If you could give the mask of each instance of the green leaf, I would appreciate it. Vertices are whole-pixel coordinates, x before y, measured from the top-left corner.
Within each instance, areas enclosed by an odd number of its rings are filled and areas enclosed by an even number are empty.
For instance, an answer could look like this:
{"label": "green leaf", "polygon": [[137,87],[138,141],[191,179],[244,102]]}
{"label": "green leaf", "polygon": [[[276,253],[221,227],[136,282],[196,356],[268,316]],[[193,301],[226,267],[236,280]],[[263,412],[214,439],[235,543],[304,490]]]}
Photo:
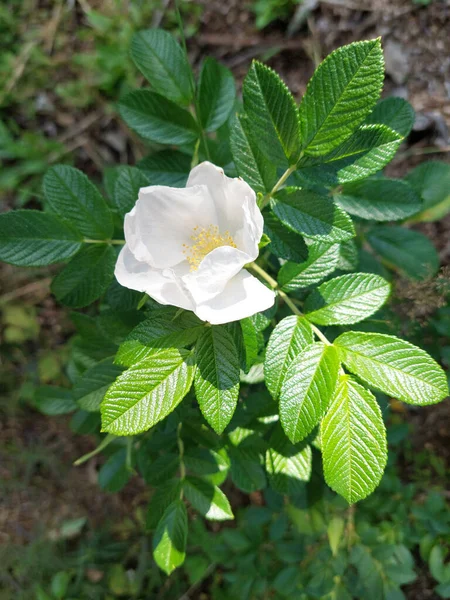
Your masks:
{"label": "green leaf", "polygon": [[265,357],[264,368],[265,382],[268,389],[274,399],[278,398],[281,388],[282,381],[291,362],[306,346],[313,343],[314,339],[313,333],[310,325],[305,318],[293,315],[283,319],[277,324],[270,337],[267,346]]}
{"label": "green leaf", "polygon": [[264,214],[264,230],[266,234],[270,239],[269,250],[279,258],[300,262],[305,260],[308,256],[308,249],[302,237],[286,227],[283,224],[272,212],[266,211]]}
{"label": "green leaf", "polygon": [[164,150],[148,156],[141,160],[138,164],[138,168],[143,171],[154,185],[168,185],[174,187],[185,187],[191,166],[191,157],[176,150]]}
{"label": "green leaf", "polygon": [[253,365],[258,362],[260,346],[258,332],[255,327],[253,320],[250,318],[241,319],[240,323],[242,334],[242,343],[245,356],[245,372],[248,372]]}
{"label": "green leaf", "polygon": [[230,473],[233,482],[238,488],[246,493],[250,493],[262,489],[266,486],[266,480],[264,471],[261,465],[258,453],[250,449],[245,449],[234,447],[229,447],[229,454],[231,461]]}
{"label": "green leaf", "polygon": [[300,263],[288,262],[283,265],[278,274],[278,281],[281,288],[287,292],[307,287],[320,281],[335,270],[338,264],[340,247],[339,244],[315,243],[309,246],[309,255],[307,261]]}
{"label": "green leaf", "polygon": [[407,137],[411,131],[415,120],[415,113],[413,108],[410,103],[403,99],[398,97],[390,97],[379,101],[372,112],[367,118],[365,124],[382,124],[397,132],[403,138]]}
{"label": "green leaf", "polygon": [[305,482],[310,480],[312,465],[312,455],[311,446],[304,444],[292,444],[285,435],[281,426],[277,425],[269,441],[269,447],[266,452],[265,463],[267,472],[269,476],[269,482],[271,487],[281,494],[294,494],[301,491]]}
{"label": "green leaf", "polygon": [[54,386],[46,386],[48,385],[38,387],[35,394],[35,400],[36,408],[43,414],[51,416],[66,414],[72,412],[77,408],[72,391],[65,388]]}
{"label": "green leaf", "polygon": [[338,517],[333,517],[330,521],[327,528],[327,534],[329,542],[330,548],[334,557],[338,554],[340,544],[344,538],[345,522],[342,518]]}
{"label": "green leaf", "polygon": [[333,186],[361,179],[374,174],[381,170],[394,156],[403,139],[398,133],[384,125],[371,124],[361,126],[349,137],[325,156],[319,157],[305,156],[300,160],[296,174],[300,178],[315,183],[321,183],[328,186]]}
{"label": "green leaf", "polygon": [[276,194],[275,198],[271,198],[271,207],[277,217],[289,228],[295,232],[318,241],[332,242],[345,241],[355,236],[354,228],[351,218],[329,198],[308,190],[291,187],[282,190]]}
{"label": "green leaf", "polygon": [[183,458],[186,468],[190,471],[215,485],[219,485],[225,481],[230,465],[230,463],[225,449],[220,450],[219,452],[209,449],[197,447],[186,450]]}
{"label": "green leaf", "polygon": [[393,397],[411,404],[424,405],[436,403],[446,397],[448,393],[447,379],[443,370],[425,351],[405,341],[389,335],[375,333],[347,332],[338,337],[334,343],[338,350],[342,360],[348,369],[369,385]]}
{"label": "green leaf", "polygon": [[120,346],[115,359],[116,363],[126,366],[131,366],[153,354],[161,348],[181,348],[193,344],[204,329],[204,324],[193,313],[164,310],[153,315],[135,327],[124,342]]}
{"label": "green leaf", "polygon": [[197,369],[195,375],[195,389],[198,402],[203,415],[210,425],[218,434],[222,433],[232,418],[238,401],[240,370],[238,351],[232,337],[224,326],[211,326],[205,328],[196,345],[196,357]]}
{"label": "green leaf", "polygon": [[365,319],[375,313],[386,301],[390,292],[390,284],[379,275],[364,273],[350,273],[332,279],[322,284],[309,295],[304,306],[304,311],[308,319],[314,323],[321,325],[352,324]]}
{"label": "green leaf", "polygon": [[338,265],[337,263],[337,268],[343,271],[355,271],[357,268],[360,261],[360,252],[358,247],[354,239],[344,242],[340,243]]}
{"label": "green leaf", "polygon": [[127,467],[126,462],[126,449],[121,449],[110,456],[108,459],[100,469],[98,475],[98,483],[102,490],[112,493],[116,493],[122,489],[128,482],[130,478],[130,472]]}
{"label": "green leaf", "polygon": [[300,150],[300,141],[297,108],[293,97],[285,84],[273,70],[254,60],[243,83],[243,94],[244,108],[248,118],[248,123],[253,139],[257,142],[262,153],[277,165],[294,164],[298,161]]}
{"label": "green leaf", "polygon": [[221,521],[226,520],[233,519],[234,517],[232,510],[227,498],[220,488],[206,481],[196,477],[188,476],[183,482],[183,488],[186,498],[195,509],[204,517],[209,520]]}
{"label": "green leaf", "polygon": [[150,141],[168,145],[180,145],[194,142],[198,137],[197,126],[191,114],[171,101],[156,93],[146,90],[136,90],[127,94],[119,103],[120,114],[127,124],[144,139]]}
{"label": "green leaf", "polygon": [[74,308],[80,308],[88,305],[99,298],[108,288],[113,278],[116,259],[116,253],[112,246],[104,244],[93,244],[84,247],[76,254],[56,277],[51,284],[51,291],[61,303]]}
{"label": "green leaf", "polygon": [[153,539],[153,556],[157,565],[168,575],[184,562],[187,539],[188,525],[186,508],[184,504],[181,500],[177,500],[168,506],[157,526]]}
{"label": "green leaf", "polygon": [[275,164],[267,159],[261,151],[258,144],[251,138],[249,120],[244,114],[236,117],[233,123],[230,135],[230,145],[234,161],[238,174],[252,187],[255,192],[260,192],[264,194],[272,190],[276,182],[277,176]]}
{"label": "green leaf", "polygon": [[131,57],[138,68],[147,80],[151,83],[154,90],[174,102],[180,104],[188,105],[192,99],[193,93],[191,78],[191,70],[184,52],[171,34],[160,29],[148,29],[134,34],[131,44]]}
{"label": "green leaf", "polygon": [[346,376],[342,376],[329,409],[321,424],[321,440],[325,480],[330,487],[342,496],[351,504],[368,496],[377,486],[383,474],[387,459],[386,433],[380,408],[373,394]]}
{"label": "green leaf", "polygon": [[334,199],[342,209],[363,219],[382,221],[393,221],[403,219],[418,212],[422,205],[421,200],[412,187],[401,179],[375,178],[355,182],[344,185],[341,192],[334,195]]}
{"label": "green leaf", "polygon": [[407,175],[406,180],[415,190],[419,194],[423,201],[423,211],[412,220],[416,222],[423,221],[433,221],[441,218],[447,214],[450,210],[450,165],[444,162],[432,161],[428,161],[420,165],[414,169]]}
{"label": "green leaf", "polygon": [[208,132],[216,131],[220,127],[226,122],[233,108],[236,94],[234,79],[231,71],[223,66],[212,57],[207,57],[203,63],[200,73],[198,88],[198,118],[203,128]]}
{"label": "green leaf", "polygon": [[100,410],[100,405],[108,389],[118,376],[123,372],[123,368],[113,363],[113,358],[107,358],[97,364],[86,371],[76,383],[73,389],[73,396],[80,408],[90,412],[95,412]]}
{"label": "green leaf", "polygon": [[280,396],[280,420],[286,434],[293,444],[305,439],[317,425],[327,409],[337,384],[340,363],[336,350],[331,346],[327,346],[319,341],[308,346],[292,360],[283,379]]}
{"label": "green leaf", "polygon": [[119,213],[122,217],[132,209],[138,200],[139,189],[148,186],[150,183],[149,179],[145,173],[136,167],[126,166],[125,165],[120,167],[120,173],[115,183],[113,197],[113,201]]}
{"label": "green leaf", "polygon": [[150,500],[146,517],[146,527],[149,531],[155,529],[168,506],[180,497],[181,489],[181,481],[178,479],[168,479],[160,486],[155,489]]}
{"label": "green leaf", "polygon": [[143,360],[123,373],[109,389],[101,405],[102,421],[102,430],[118,435],[133,435],[145,431],[163,419],[174,410],[188,392],[192,383],[194,372],[192,356],[190,352],[173,348],[167,348],[155,355]]}
{"label": "green leaf", "polygon": [[43,187],[47,206],[61,218],[77,229],[80,233],[89,238],[101,240],[111,238],[113,230],[112,214],[105,201],[97,189],[81,171],[66,165],[56,165],[48,170],[44,178]]}
{"label": "green leaf", "polygon": [[412,279],[421,280],[433,277],[439,269],[439,257],[434,246],[426,236],[420,232],[397,226],[380,226],[368,231],[367,240],[378,255],[383,259],[385,264]]}
{"label": "green leaf", "polygon": [[29,267],[34,266],[38,267],[64,261],[73,256],[81,247],[82,238],[79,234],[57,218],[50,214],[32,210],[19,210],[0,214],[0,260],[18,266]]}
{"label": "green leaf", "polygon": [[316,156],[325,155],[347,138],[370,113],[380,95],[384,78],[384,66],[380,38],[371,41],[358,42],[339,48],[330,54],[318,67],[308,85],[299,108],[301,136],[304,154]]}

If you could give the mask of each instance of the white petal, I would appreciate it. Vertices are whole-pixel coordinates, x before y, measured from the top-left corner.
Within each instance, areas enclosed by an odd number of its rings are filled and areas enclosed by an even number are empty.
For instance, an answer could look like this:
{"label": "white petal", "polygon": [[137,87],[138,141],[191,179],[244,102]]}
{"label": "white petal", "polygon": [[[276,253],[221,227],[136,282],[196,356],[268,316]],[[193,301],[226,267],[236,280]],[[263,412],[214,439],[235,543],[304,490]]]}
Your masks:
{"label": "white petal", "polygon": [[229,281],[232,278],[247,264],[253,260],[248,254],[230,246],[223,246],[215,249],[208,254],[200,264],[197,270],[190,272],[182,277],[184,284],[196,303],[202,303],[222,292]]}
{"label": "white petal", "polygon": [[115,274],[116,278],[121,285],[125,287],[147,293],[151,297],[161,304],[168,304],[189,310],[193,310],[194,304],[181,285],[179,280],[170,268],[163,271],[155,269],[147,263],[137,260],[132,253],[126,244],[121,251],[118,258],[115,269]]}
{"label": "white petal", "polygon": [[163,186],[152,186],[140,189],[138,201],[132,211],[126,215],[124,227],[126,241],[137,260],[146,261],[154,267],[161,269],[174,266],[185,259],[183,244],[190,245],[194,227],[207,227],[218,224],[218,219],[212,199],[210,194],[205,186],[201,185],[182,189]]}
{"label": "white petal", "polygon": [[275,299],[275,294],[258,280],[245,270],[242,270],[233,278],[229,282],[221,294],[198,306],[193,310],[199,318],[212,324],[221,324],[236,321],[252,315],[258,312],[263,311],[273,306]]}
{"label": "white petal", "polygon": [[258,245],[263,232],[263,217],[257,205],[255,193],[248,184],[239,178],[230,178],[225,175],[223,170],[209,162],[202,162],[191,171],[186,186],[206,185],[214,201],[219,221],[219,227],[222,232],[228,230],[238,248],[250,255],[253,261],[258,255]]}

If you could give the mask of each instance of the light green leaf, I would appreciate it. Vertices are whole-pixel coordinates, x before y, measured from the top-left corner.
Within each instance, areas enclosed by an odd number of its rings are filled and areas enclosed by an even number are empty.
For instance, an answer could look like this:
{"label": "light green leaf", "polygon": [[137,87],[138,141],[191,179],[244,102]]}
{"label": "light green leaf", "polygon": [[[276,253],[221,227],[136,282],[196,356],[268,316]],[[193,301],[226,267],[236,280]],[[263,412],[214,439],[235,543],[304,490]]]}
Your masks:
{"label": "light green leaf", "polygon": [[51,214],[32,210],[17,210],[0,214],[0,260],[18,266],[28,267],[35,266],[44,266],[67,260],[75,254],[81,247],[82,238],[80,234]]}
{"label": "light green leaf", "polygon": [[150,185],[149,179],[145,173],[136,167],[133,167],[124,165],[120,167],[120,173],[115,183],[113,197],[113,201],[119,213],[122,217],[132,209],[138,200],[139,189]]}
{"label": "light green leaf", "polygon": [[327,534],[329,542],[330,548],[332,551],[333,556],[337,556],[340,544],[344,538],[345,524],[345,520],[339,517],[333,517],[330,521],[327,528]]}
{"label": "light green leaf", "polygon": [[423,211],[412,219],[414,222],[438,220],[447,214],[450,210],[450,164],[436,161],[427,161],[414,169],[407,175],[406,180],[415,190],[423,200]]}
{"label": "light green leaf", "polygon": [[269,441],[269,447],[266,453],[265,462],[267,472],[269,476],[269,482],[271,487],[281,494],[295,494],[302,490],[304,483],[310,479],[312,466],[312,454],[311,447],[303,443],[294,445],[288,439],[284,433],[281,426],[277,425]]}
{"label": "light green leaf", "polygon": [[131,44],[131,56],[135,64],[150,83],[155,91],[176,103],[188,105],[192,99],[193,93],[191,78],[191,70],[184,52],[175,40],[172,34],[160,29],[148,29],[134,34]]}
{"label": "light green leaf", "polygon": [[330,487],[342,496],[351,504],[368,496],[377,486],[383,474],[387,459],[386,433],[380,408],[373,394],[355,382],[348,376],[342,376],[329,409],[321,423],[321,440],[325,480]]}
{"label": "light green leaf", "polygon": [[265,211],[264,216],[264,230],[266,234],[270,239],[269,250],[279,258],[300,262],[306,260],[308,256],[308,249],[302,237],[288,228],[270,211]]}
{"label": "light green leaf", "polygon": [[313,343],[314,339],[313,333],[310,325],[305,318],[293,315],[283,319],[277,324],[270,337],[267,346],[265,357],[264,368],[265,382],[268,389],[274,399],[278,398],[281,388],[282,381],[291,362],[305,347]]}
{"label": "light green leaf", "polygon": [[380,226],[368,231],[367,240],[374,250],[383,260],[385,264],[412,279],[422,280],[433,277],[439,269],[439,257],[434,246],[426,236],[420,232],[397,226]]}
{"label": "light green leaf", "polygon": [[280,420],[286,434],[293,444],[301,441],[309,435],[325,413],[334,392],[337,383],[340,364],[336,350],[331,346],[327,346],[320,342],[308,346],[292,360],[288,369],[283,379],[280,396]]}
{"label": "light green leaf", "polygon": [[233,123],[230,135],[230,145],[234,161],[238,174],[252,187],[255,192],[260,192],[264,194],[272,190],[276,182],[277,173],[275,164],[267,159],[261,151],[257,142],[251,137],[248,119],[244,114],[236,117]]}
{"label": "light green leaf", "polygon": [[273,70],[254,60],[243,83],[243,95],[244,107],[252,137],[266,157],[277,165],[294,164],[298,161],[300,150],[300,141],[297,108],[293,97],[285,84]]}
{"label": "light green leaf", "polygon": [[157,565],[168,575],[184,562],[187,539],[188,525],[186,508],[184,504],[181,500],[177,500],[168,506],[157,526],[153,539],[153,556]]}
{"label": "light green leaf", "polygon": [[77,408],[72,391],[68,389],[55,386],[44,385],[37,388],[35,395],[35,403],[38,410],[43,414],[51,416],[65,414],[72,412]]}
{"label": "light green leaf", "polygon": [[232,418],[238,401],[240,368],[238,351],[232,337],[224,326],[211,326],[205,328],[196,345],[196,358],[197,368],[195,376],[195,389],[198,402],[203,415],[214,430],[218,433],[222,433]]}
{"label": "light green leaf", "polygon": [[309,246],[309,255],[307,261],[300,263],[288,262],[283,265],[278,274],[278,281],[281,288],[287,292],[306,287],[313,284],[317,283],[330,274],[337,268],[339,257],[339,244],[314,243]]}
{"label": "light green leaf", "polygon": [[163,310],[154,314],[150,314],[149,318],[137,325],[120,346],[115,359],[116,363],[126,366],[131,366],[153,354],[161,348],[181,348],[193,344],[204,328],[204,324],[192,313],[185,311],[179,312]]}
{"label": "light green leaf", "polygon": [[51,291],[61,303],[74,308],[80,308],[88,305],[99,298],[108,288],[113,278],[116,259],[116,253],[112,246],[104,244],[91,244],[81,249],[54,279],[51,285]]}
{"label": "light green leaf", "polygon": [[111,238],[113,230],[112,214],[105,201],[97,189],[81,171],[66,165],[56,165],[48,170],[44,178],[43,187],[47,206],[62,219],[67,222],[88,238],[101,240]]}
{"label": "light green leaf", "polygon": [[411,404],[424,405],[436,403],[445,398],[448,393],[447,379],[443,370],[425,351],[405,341],[393,336],[375,333],[347,332],[338,337],[334,343],[338,350],[342,360],[348,369],[369,385],[393,397]]}
{"label": "light green leaf", "polygon": [[197,126],[191,114],[186,110],[164,97],[148,90],[136,90],[127,94],[119,103],[120,114],[130,128],[140,135],[143,139],[167,145],[180,145],[194,142],[198,136]]}
{"label": "light green leaf", "polygon": [[277,217],[290,229],[309,238],[330,243],[350,239],[355,235],[354,228],[351,218],[328,197],[324,197],[312,191],[292,187],[281,190],[271,200],[271,207]]}
{"label": "light green leaf", "polygon": [[382,124],[397,132],[403,138],[407,137],[411,131],[415,120],[415,113],[413,108],[409,102],[399,97],[390,97],[379,101],[372,112],[367,118],[365,124]]}
{"label": "light green leaf", "polygon": [[381,170],[394,156],[403,139],[398,133],[384,125],[371,124],[361,126],[348,138],[328,154],[322,157],[304,156],[299,163],[296,174],[301,180],[305,179],[314,183],[321,183],[328,186],[333,186],[361,179],[374,174]]}
{"label": "light green leaf", "polygon": [[145,431],[163,419],[174,410],[188,392],[192,383],[194,372],[192,356],[190,352],[173,348],[167,348],[155,355],[147,358],[125,371],[109,389],[101,405],[102,421],[102,430],[119,435],[133,435]]}
{"label": "light green leaf", "polygon": [[245,372],[248,372],[253,365],[258,362],[260,346],[258,333],[251,318],[241,319],[240,323],[242,334],[242,341],[243,351],[245,355]]}
{"label": "light green leaf", "polygon": [[206,131],[211,132],[215,131],[226,122],[233,108],[236,94],[234,79],[231,71],[223,66],[212,57],[207,57],[203,63],[199,77],[198,92],[198,117],[201,124]]}
{"label": "light green leaf", "polygon": [[322,284],[309,295],[304,306],[304,312],[309,320],[320,325],[352,324],[363,320],[375,313],[386,301],[390,292],[390,284],[379,275],[364,273],[350,273],[332,279]]}
{"label": "light green leaf", "polygon": [[138,168],[143,171],[154,185],[168,185],[172,187],[185,187],[191,166],[191,158],[187,155],[175,150],[164,150],[155,153],[144,158],[138,164]]}
{"label": "light green leaf", "polygon": [[339,48],[330,54],[318,67],[309,83],[299,109],[302,145],[305,154],[317,156],[325,155],[347,138],[369,114],[379,97],[384,79],[384,66],[380,38],[371,41],[358,42]]}
{"label": "light green leaf", "polygon": [[93,412],[99,411],[101,402],[109,387],[124,370],[121,366],[113,364],[113,358],[107,358],[97,364],[86,371],[76,383],[73,389],[73,396],[79,407],[86,411]]}
{"label": "light green leaf", "polygon": [[400,220],[414,214],[420,210],[422,205],[421,199],[410,185],[401,179],[391,179],[382,177],[349,183],[343,186],[342,191],[334,195],[334,199],[342,209],[363,219],[382,221],[391,221]]}
{"label": "light green leaf", "polygon": [[98,474],[98,483],[102,490],[112,493],[116,493],[122,489],[128,482],[131,474],[126,464],[126,449],[124,448],[111,455],[105,463],[101,467]]}
{"label": "light green leaf", "polygon": [[197,477],[187,476],[183,482],[183,488],[186,498],[195,509],[204,517],[209,520],[221,521],[233,519],[234,517],[231,507],[227,498],[220,488],[204,480]]}

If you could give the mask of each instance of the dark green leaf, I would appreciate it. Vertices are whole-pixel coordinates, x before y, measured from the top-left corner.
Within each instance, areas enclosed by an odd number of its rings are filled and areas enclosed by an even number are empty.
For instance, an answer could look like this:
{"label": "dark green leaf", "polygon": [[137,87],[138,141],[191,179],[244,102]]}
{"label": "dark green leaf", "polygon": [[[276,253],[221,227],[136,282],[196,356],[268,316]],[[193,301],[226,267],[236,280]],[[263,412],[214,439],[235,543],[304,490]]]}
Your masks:
{"label": "dark green leaf", "polygon": [[381,226],[372,229],[367,235],[367,240],[374,250],[384,261],[386,265],[413,279],[422,280],[433,277],[439,268],[439,257],[434,246],[426,236],[420,232],[397,226]]}
{"label": "dark green leaf", "polygon": [[175,150],[164,150],[145,157],[139,162],[138,168],[143,171],[154,185],[168,185],[174,187],[184,187],[188,177],[191,166],[191,158],[187,155]]}
{"label": "dark green leaf", "polygon": [[441,218],[447,214],[450,210],[450,165],[444,162],[432,161],[428,161],[420,165],[414,169],[407,175],[406,179],[423,200],[423,210],[413,221],[433,221]]}
{"label": "dark green leaf", "polygon": [[251,493],[258,490],[263,489],[266,485],[266,481],[264,471],[261,465],[260,459],[258,454],[250,449],[244,449],[232,447],[229,451],[231,462],[230,474],[234,484],[241,490],[247,493]]}
{"label": "dark green leaf", "polygon": [[112,246],[101,244],[93,244],[85,247],[76,254],[56,277],[53,281],[51,287],[52,292],[61,303],[74,308],[80,308],[88,305],[99,298],[107,289],[113,278],[116,254]]}
{"label": "dark green leaf", "polygon": [[266,211],[264,214],[264,230],[266,234],[270,239],[269,250],[279,258],[296,262],[301,262],[307,259],[308,255],[308,249],[302,237],[288,228],[271,212]]}
{"label": "dark green leaf", "polygon": [[269,483],[273,489],[282,494],[293,494],[298,493],[303,488],[304,482],[309,481],[311,475],[312,461],[312,457],[311,446],[304,444],[292,444],[285,435],[282,428],[278,425],[275,429],[269,441],[269,447],[266,453],[266,469],[269,476]]}
{"label": "dark green leaf", "polygon": [[245,111],[249,119],[248,124],[253,138],[259,145],[261,152],[277,165],[290,164],[295,164],[298,160],[300,152],[300,142],[297,107],[293,98],[287,87],[274,71],[261,63],[254,61],[251,66],[243,84],[243,98]]}
{"label": "dark green leaf", "polygon": [[337,268],[339,257],[339,244],[314,243],[308,247],[309,255],[307,260],[301,263],[289,262],[285,263],[280,270],[278,276],[278,281],[281,288],[285,291],[291,291],[309,286],[320,281],[330,274]]}
{"label": "dark green leaf", "polygon": [[146,90],[137,90],[129,93],[119,102],[119,109],[122,117],[132,130],[137,132],[143,139],[167,145],[171,144],[178,145],[194,142],[198,136],[197,126],[191,114],[171,101],[156,93]]}
{"label": "dark green leaf", "polygon": [[65,388],[54,386],[41,386],[37,388],[35,396],[35,403],[38,410],[42,413],[51,416],[65,414],[75,411],[77,407],[72,391]]}
{"label": "dark green leaf", "polygon": [[203,63],[199,78],[198,91],[198,117],[201,124],[204,129],[209,132],[215,131],[226,122],[233,108],[236,94],[234,79],[231,71],[219,63],[212,57],[207,57]]}
{"label": "dark green leaf", "polygon": [[160,29],[149,29],[135,33],[131,45],[131,55],[133,60],[146,79],[151,83],[154,90],[176,103],[188,105],[192,99],[193,95],[190,66],[182,49],[175,40],[172,34]]}
{"label": "dark green leaf", "polygon": [[367,118],[365,124],[382,124],[397,132],[403,138],[409,135],[414,124],[415,116],[414,110],[410,103],[403,99],[398,97],[390,97],[379,101],[372,112]]}
{"label": "dark green leaf", "polygon": [[139,189],[147,186],[150,184],[149,179],[143,171],[135,167],[127,166],[120,166],[120,173],[116,181],[114,188],[113,201],[119,213],[122,217],[132,209],[136,203],[138,198]]}
{"label": "dark green leaf", "polygon": [[99,485],[103,490],[111,493],[115,493],[121,490],[127,483],[130,477],[130,472],[127,467],[126,462],[126,449],[121,449],[109,457],[98,473],[98,481]]}
{"label": "dark green leaf", "polygon": [[188,476],[183,482],[183,488],[186,498],[195,509],[204,517],[209,520],[221,521],[235,518],[227,498],[223,492],[216,486],[200,478]]}
{"label": "dark green leaf", "polygon": [[295,232],[315,240],[331,243],[350,239],[355,235],[352,220],[344,211],[334,204],[330,198],[321,196],[314,192],[297,188],[285,188],[276,194],[275,198],[271,199],[271,207],[278,218],[288,227]]}
{"label": "dark green leaf", "polygon": [[57,165],[49,169],[44,178],[43,188],[46,199],[46,205],[61,218],[77,229],[82,234],[88,238],[101,240],[111,238],[113,230],[112,214],[105,201],[97,189],[81,171],[66,165]]}
{"label": "dark green leaf", "polygon": [[0,215],[0,260],[14,265],[27,267],[36,266],[43,266],[67,260],[75,254],[81,247],[82,236],[51,214],[30,210],[18,210],[5,213]]}
{"label": "dark green leaf", "polygon": [[349,213],[364,219],[380,221],[391,221],[400,220],[416,213],[421,209],[422,203],[420,198],[409,184],[399,179],[389,179],[384,177],[363,180],[344,185],[340,193],[333,195],[339,206]]}
{"label": "dark green leaf", "polygon": [[108,388],[123,371],[123,367],[113,364],[113,358],[107,358],[97,364],[86,371],[76,383],[73,389],[73,396],[80,408],[91,412],[99,411],[101,402]]}

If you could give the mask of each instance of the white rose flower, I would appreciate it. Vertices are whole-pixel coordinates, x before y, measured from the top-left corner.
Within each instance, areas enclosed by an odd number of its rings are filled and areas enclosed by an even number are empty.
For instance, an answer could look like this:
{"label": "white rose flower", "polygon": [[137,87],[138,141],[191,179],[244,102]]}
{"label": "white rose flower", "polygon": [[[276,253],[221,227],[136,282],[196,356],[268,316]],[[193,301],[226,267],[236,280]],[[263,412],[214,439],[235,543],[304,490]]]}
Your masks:
{"label": "white rose flower", "polygon": [[226,177],[223,170],[208,162],[203,162],[191,171],[185,189],[162,186],[151,186],[140,189],[136,205],[125,217],[124,229],[126,243],[118,258],[115,273],[118,282],[125,287],[144,292],[160,303],[172,305],[193,311],[200,319],[215,325],[239,320],[269,308],[274,304],[275,294],[243,268],[257,258],[259,242],[263,232],[263,217],[256,203],[255,193],[242,179]]}

